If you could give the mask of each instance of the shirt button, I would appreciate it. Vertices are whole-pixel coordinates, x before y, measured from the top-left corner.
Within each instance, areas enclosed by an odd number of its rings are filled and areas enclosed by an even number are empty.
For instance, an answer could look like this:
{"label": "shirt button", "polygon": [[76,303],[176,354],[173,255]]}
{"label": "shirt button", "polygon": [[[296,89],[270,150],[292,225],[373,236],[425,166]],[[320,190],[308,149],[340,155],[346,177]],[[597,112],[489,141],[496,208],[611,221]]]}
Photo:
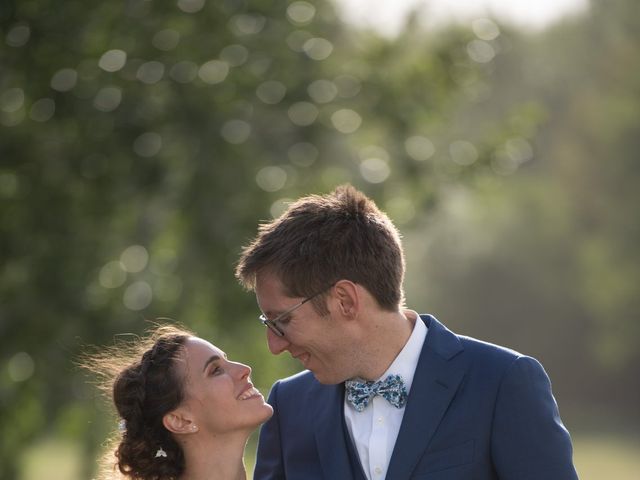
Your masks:
{"label": "shirt button", "polygon": [[376,475],[380,475],[382,472],[381,466],[380,468],[379,466],[374,468],[374,472]]}
{"label": "shirt button", "polygon": [[384,422],[384,418],[382,417],[378,417],[377,420],[378,424],[383,424]]}

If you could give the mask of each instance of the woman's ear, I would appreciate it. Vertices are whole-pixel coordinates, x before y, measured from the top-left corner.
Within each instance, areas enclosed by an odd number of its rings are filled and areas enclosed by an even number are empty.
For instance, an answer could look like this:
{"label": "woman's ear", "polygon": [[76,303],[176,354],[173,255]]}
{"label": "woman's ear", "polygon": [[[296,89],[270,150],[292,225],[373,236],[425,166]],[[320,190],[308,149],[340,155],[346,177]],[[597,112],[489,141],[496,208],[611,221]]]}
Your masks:
{"label": "woman's ear", "polygon": [[348,280],[339,280],[334,286],[334,294],[338,302],[339,312],[346,317],[355,318],[359,312],[360,306],[360,301],[358,287],[356,284]]}
{"label": "woman's ear", "polygon": [[191,417],[184,411],[179,408],[168,413],[163,416],[163,424],[167,430],[175,434],[188,434],[197,432],[198,428]]}

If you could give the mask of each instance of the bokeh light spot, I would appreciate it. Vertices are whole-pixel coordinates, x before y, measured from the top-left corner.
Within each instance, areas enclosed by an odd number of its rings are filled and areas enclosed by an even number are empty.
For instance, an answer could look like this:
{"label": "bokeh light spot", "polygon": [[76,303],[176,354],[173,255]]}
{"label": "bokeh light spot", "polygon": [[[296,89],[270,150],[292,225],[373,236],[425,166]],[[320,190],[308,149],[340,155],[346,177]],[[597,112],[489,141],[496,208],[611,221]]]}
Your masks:
{"label": "bokeh light spot", "polygon": [[408,155],[415,160],[420,161],[425,161],[432,157],[435,153],[435,148],[431,140],[423,136],[415,135],[417,136],[412,136],[406,139],[405,144],[405,149]]}
{"label": "bokeh light spot", "polygon": [[135,153],[142,157],[152,157],[159,153],[162,147],[162,138],[159,133],[151,132],[146,132],[137,137],[133,145],[133,149]]}
{"label": "bokeh light spot", "polygon": [[307,126],[312,124],[317,119],[319,112],[316,106],[309,102],[296,102],[288,110],[288,115],[290,119],[295,125],[302,126]]}
{"label": "bokeh light spot", "polygon": [[149,255],[145,247],[140,245],[131,245],[122,252],[120,256],[120,261],[125,271],[132,273],[136,273],[145,269],[148,263]]}
{"label": "bokeh light spot", "polygon": [[333,50],[333,44],[329,41],[323,38],[315,37],[306,41],[303,45],[303,49],[308,57],[314,60],[323,60],[329,57]]}
{"label": "bokeh light spot", "polygon": [[69,68],[63,68],[65,69],[58,70],[53,76],[50,83],[51,88],[60,92],[64,92],[72,90],[75,86],[77,82],[78,75],[76,70]]}
{"label": "bokeh light spot", "polygon": [[312,20],[315,15],[316,11],[315,7],[311,4],[305,1],[296,1],[287,6],[287,17],[293,24],[298,25],[303,25],[308,24]]}
{"label": "bokeh light spot", "polygon": [[343,98],[350,98],[356,96],[360,92],[361,88],[361,83],[356,77],[349,75],[341,75],[335,78],[334,82],[338,90],[338,95]]}
{"label": "bokeh light spot", "polygon": [[519,164],[521,164],[530,160],[533,158],[533,150],[529,142],[525,139],[521,137],[516,137],[506,141],[504,147],[506,152],[513,160]]}
{"label": "bokeh light spot", "polygon": [[361,160],[364,160],[370,158],[378,158],[388,162],[390,160],[390,156],[387,150],[377,145],[368,145],[359,150],[358,154]]}
{"label": "bokeh light spot", "polygon": [[389,176],[391,172],[390,168],[387,162],[379,158],[368,158],[361,162],[360,167],[360,172],[363,178],[367,181],[375,184],[384,182]]}
{"label": "bokeh light spot", "polygon": [[101,286],[110,289],[119,287],[125,283],[127,275],[123,265],[120,261],[110,261],[103,266],[100,270],[98,279]]}
{"label": "bokeh light spot", "polygon": [[285,85],[278,81],[271,80],[262,83],[257,87],[256,92],[257,97],[263,102],[267,104],[276,104],[280,102],[284,97],[286,93],[286,89]]}
{"label": "bokeh light spot", "polygon": [[203,9],[205,4],[205,0],[178,0],[177,5],[179,9],[186,13],[196,13]]}
{"label": "bokeh light spot", "polygon": [[449,152],[452,160],[457,164],[463,166],[467,166],[473,164],[478,158],[478,152],[475,146],[470,142],[463,140],[458,140],[451,143],[449,147]]}
{"label": "bokeh light spot", "polygon": [[495,173],[505,176],[515,173],[522,164],[533,158],[533,150],[529,142],[525,138],[517,137],[508,140],[501,147],[496,150],[490,163],[491,167]]}
{"label": "bokeh light spot", "polygon": [[55,103],[53,99],[49,98],[42,98],[33,103],[31,107],[29,115],[32,120],[39,122],[45,122],[51,119],[55,112]]}
{"label": "bokeh light spot", "polygon": [[161,62],[155,61],[149,61],[151,62],[146,62],[141,65],[140,66],[137,71],[136,76],[140,81],[146,84],[154,84],[158,82],[163,78],[164,74],[165,67]]}
{"label": "bokeh light spot", "polygon": [[491,20],[486,18],[479,18],[472,21],[472,29],[477,37],[482,40],[488,41],[493,40],[500,35],[500,30],[497,24]]}
{"label": "bokeh light spot", "polygon": [[260,78],[264,76],[269,68],[273,64],[273,59],[270,57],[260,53],[253,55],[247,67],[247,71],[249,72],[257,78]]}
{"label": "bokeh light spot", "polygon": [[239,35],[254,35],[258,33],[263,29],[266,22],[265,16],[260,15],[240,14],[233,16],[230,20],[230,27],[234,34]]}
{"label": "bokeh light spot", "polygon": [[239,66],[245,63],[248,57],[248,49],[242,45],[235,44],[224,47],[220,53],[220,58],[227,63],[232,66]]}
{"label": "bokeh light spot", "polygon": [[487,63],[491,61],[495,56],[495,51],[492,45],[485,41],[481,40],[473,40],[467,44],[467,50],[469,57],[473,60],[478,63]]}
{"label": "bokeh light spot", "polygon": [[8,363],[8,369],[9,377],[15,382],[22,382],[31,378],[35,370],[35,364],[31,356],[25,352],[19,352],[11,357]]}
{"label": "bokeh light spot", "polygon": [[170,77],[179,83],[187,84],[193,81],[197,78],[199,69],[197,64],[193,62],[189,61],[182,61],[177,63],[171,68],[169,73]]}
{"label": "bokeh light spot", "polygon": [[180,40],[180,34],[176,30],[170,29],[165,29],[158,32],[153,36],[152,40],[152,44],[158,49],[164,51],[168,51],[172,50],[176,48]]}
{"label": "bokeh light spot", "polygon": [[221,135],[226,141],[232,144],[241,144],[247,140],[251,132],[251,125],[245,121],[236,119],[225,122],[221,129]]}
{"label": "bokeh light spot", "polygon": [[125,307],[131,310],[136,311],[142,310],[147,307],[151,303],[153,296],[153,292],[149,284],[144,281],[137,281],[128,286],[123,295],[123,303]]}
{"label": "bokeh light spot", "polygon": [[29,41],[31,32],[30,28],[27,24],[18,24],[9,29],[6,36],[6,44],[12,47],[20,47],[25,45]]}
{"label": "bokeh light spot", "polygon": [[331,120],[335,128],[342,133],[348,134],[356,131],[361,126],[362,120],[361,116],[353,110],[349,109],[340,109],[333,113],[331,117]]}
{"label": "bokeh light spot", "polygon": [[270,209],[270,213],[273,218],[277,218],[281,216],[285,212],[289,206],[294,200],[290,198],[281,198],[272,203]]}
{"label": "bokeh light spot", "polygon": [[275,192],[282,189],[285,185],[287,180],[287,173],[283,168],[276,166],[268,166],[259,170],[256,176],[256,182],[259,187],[268,192]]}
{"label": "bokeh light spot", "polygon": [[212,60],[203,64],[198,71],[198,75],[204,83],[212,84],[216,84],[224,81],[228,74],[229,70],[229,65],[225,62],[218,60]]}
{"label": "bokeh light spot", "polygon": [[25,100],[24,90],[16,87],[5,90],[0,96],[0,110],[9,113],[13,113],[22,108]]}
{"label": "bokeh light spot", "polygon": [[309,167],[315,162],[318,156],[319,152],[316,146],[307,142],[300,142],[291,146],[288,150],[288,156],[291,162],[292,163],[300,167]]}
{"label": "bokeh light spot", "polygon": [[127,59],[127,55],[125,51],[117,49],[113,49],[106,52],[102,55],[97,65],[102,69],[108,72],[115,72],[121,70],[125,66]]}
{"label": "bokeh light spot", "polygon": [[119,106],[122,99],[122,93],[120,88],[114,87],[106,87],[99,90],[94,99],[93,103],[95,108],[101,111],[105,112],[109,112],[115,110]]}
{"label": "bokeh light spot", "polygon": [[320,79],[316,80],[310,84],[307,90],[310,97],[317,103],[326,103],[330,102],[337,96],[338,90],[337,86],[332,82],[328,80]]}

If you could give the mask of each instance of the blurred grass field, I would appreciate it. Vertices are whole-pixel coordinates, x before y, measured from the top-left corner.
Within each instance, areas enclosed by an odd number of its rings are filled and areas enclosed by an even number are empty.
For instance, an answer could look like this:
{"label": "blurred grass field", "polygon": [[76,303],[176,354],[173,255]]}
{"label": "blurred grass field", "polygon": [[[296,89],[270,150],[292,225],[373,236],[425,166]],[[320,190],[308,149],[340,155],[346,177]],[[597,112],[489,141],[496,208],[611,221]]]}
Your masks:
{"label": "blurred grass field", "polygon": [[[640,436],[636,436],[610,433],[573,434],[574,448],[574,460],[580,480],[600,480],[604,479],[627,480],[637,480],[640,476]],[[81,476],[81,466],[80,449],[78,445],[51,440],[47,440],[36,445],[25,455],[22,465],[22,473],[18,480],[87,480]],[[247,471],[250,479],[253,470],[255,449],[254,445],[248,452],[246,462]]]}
{"label": "blurred grass field", "polygon": [[601,480],[605,479],[626,480],[636,480],[640,478],[640,437],[636,436],[607,433],[591,434],[574,435],[574,463],[581,480]]}

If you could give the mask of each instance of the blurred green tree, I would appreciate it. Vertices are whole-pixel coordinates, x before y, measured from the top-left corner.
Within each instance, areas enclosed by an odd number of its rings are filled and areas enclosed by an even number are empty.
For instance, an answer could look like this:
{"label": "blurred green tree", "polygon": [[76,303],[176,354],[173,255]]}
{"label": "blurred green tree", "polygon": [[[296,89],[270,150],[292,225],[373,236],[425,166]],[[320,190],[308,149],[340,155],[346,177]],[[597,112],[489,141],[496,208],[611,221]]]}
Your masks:
{"label": "blurred green tree", "polygon": [[427,285],[429,306],[439,312],[447,322],[468,333],[508,345],[541,358],[555,381],[554,390],[570,414],[564,418],[597,426],[619,424],[631,429],[639,423],[640,383],[640,324],[637,313],[640,309],[640,218],[635,210],[640,202],[637,151],[639,146],[640,63],[637,53],[640,43],[638,3],[631,0],[593,1],[589,13],[566,20],[541,33],[525,34],[504,29],[495,46],[504,52],[495,58],[486,97],[477,104],[466,104],[463,110],[470,123],[457,125],[477,132],[482,118],[489,123],[506,117],[515,128],[496,151],[490,161],[491,175],[478,174],[473,181],[475,189],[453,189],[448,195],[447,206],[431,224],[433,231],[425,235],[431,248],[421,247],[425,256],[422,271],[413,275]]}
{"label": "blurred green tree", "polygon": [[[439,37],[424,34],[412,22],[397,40],[344,28],[329,2],[209,1],[204,0],[100,2],[32,0],[23,2],[2,1],[2,78],[0,82],[0,248],[3,257],[0,278],[0,346],[3,369],[0,373],[0,461],[3,479],[16,479],[18,461],[27,444],[48,432],[86,440],[87,476],[92,469],[97,446],[111,428],[72,361],[85,344],[107,344],[115,333],[143,331],[145,318],[170,317],[183,322],[248,363],[261,365],[255,372],[256,382],[266,386],[277,376],[292,371],[294,366],[266,354],[252,298],[242,292],[231,275],[241,246],[255,233],[257,221],[277,215],[289,199],[349,180],[376,198],[400,224],[409,222],[437,199],[439,182],[457,182],[476,166],[467,161],[470,145],[463,144],[459,165],[437,154],[460,88],[482,81],[486,70],[466,52],[474,34],[463,28],[452,29]],[[483,139],[479,154],[473,146],[470,155],[489,158],[492,138]]]}

